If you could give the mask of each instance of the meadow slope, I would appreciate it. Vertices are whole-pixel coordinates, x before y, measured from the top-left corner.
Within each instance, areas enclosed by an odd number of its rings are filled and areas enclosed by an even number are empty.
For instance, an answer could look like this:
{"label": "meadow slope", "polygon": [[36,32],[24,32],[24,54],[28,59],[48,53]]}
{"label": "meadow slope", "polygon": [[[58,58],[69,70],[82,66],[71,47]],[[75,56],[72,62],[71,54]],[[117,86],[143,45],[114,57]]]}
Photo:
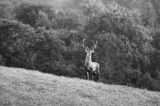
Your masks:
{"label": "meadow slope", "polygon": [[0,106],[160,106],[160,92],[153,92],[129,87],[114,85],[108,85],[100,83],[96,83],[91,81],[81,80],[83,79],[71,78],[61,77],[53,75],[47,74],[42,73],[37,71],[28,70],[17,68],[12,68],[4,67],[0,66]]}

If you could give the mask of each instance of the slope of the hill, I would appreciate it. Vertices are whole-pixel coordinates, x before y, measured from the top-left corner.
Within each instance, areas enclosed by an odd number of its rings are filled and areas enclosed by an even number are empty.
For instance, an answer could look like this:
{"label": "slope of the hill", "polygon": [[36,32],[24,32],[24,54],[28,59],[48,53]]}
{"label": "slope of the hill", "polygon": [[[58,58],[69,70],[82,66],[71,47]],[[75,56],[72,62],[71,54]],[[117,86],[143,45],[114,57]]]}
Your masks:
{"label": "slope of the hill", "polygon": [[0,106],[160,106],[160,92],[153,92],[129,87],[114,85],[106,85],[101,83],[97,83],[90,81],[83,80],[74,78],[70,78],[60,77],[52,75],[41,73],[37,71],[28,70],[16,68],[10,68],[0,66]]}

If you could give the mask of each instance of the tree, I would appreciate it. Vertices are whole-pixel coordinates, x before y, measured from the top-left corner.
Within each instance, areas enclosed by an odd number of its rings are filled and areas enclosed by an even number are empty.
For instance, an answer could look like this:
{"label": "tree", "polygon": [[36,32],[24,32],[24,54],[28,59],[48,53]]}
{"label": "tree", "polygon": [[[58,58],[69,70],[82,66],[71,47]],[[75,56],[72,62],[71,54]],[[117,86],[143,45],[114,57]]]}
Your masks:
{"label": "tree", "polygon": [[14,9],[16,19],[17,19],[25,24],[28,24],[32,26],[33,27],[41,27],[43,26],[50,27],[51,19],[53,19],[55,16],[54,10],[50,7],[52,6],[40,5],[25,3],[23,3],[19,5]]}
{"label": "tree", "polygon": [[9,2],[0,1],[0,18],[2,19],[6,18],[7,19],[14,19],[13,11],[13,7],[11,3]]}
{"label": "tree", "polygon": [[[139,18],[137,14],[132,11],[126,8],[119,6],[117,3],[113,2],[109,5],[105,6],[96,2],[93,2],[86,7],[86,11],[85,13],[88,18],[88,19],[85,26],[84,31],[87,34],[89,39],[94,39],[98,40],[99,48],[97,49],[98,53],[95,55],[99,56],[98,59],[101,64],[102,68],[102,71],[106,71],[110,70],[111,71],[113,80],[119,78],[114,75],[122,76],[124,77],[119,79],[122,79],[120,80],[115,80],[123,84],[130,83],[132,83],[132,78],[130,78],[128,82],[126,79],[128,75],[124,72],[129,71],[128,69],[141,71],[140,73],[145,71],[144,68],[145,67],[149,64],[149,54],[152,50],[152,45],[151,47],[150,43],[152,40],[152,38],[150,34],[150,30],[145,27],[141,21],[140,16]],[[139,73],[136,74],[139,75]]]}

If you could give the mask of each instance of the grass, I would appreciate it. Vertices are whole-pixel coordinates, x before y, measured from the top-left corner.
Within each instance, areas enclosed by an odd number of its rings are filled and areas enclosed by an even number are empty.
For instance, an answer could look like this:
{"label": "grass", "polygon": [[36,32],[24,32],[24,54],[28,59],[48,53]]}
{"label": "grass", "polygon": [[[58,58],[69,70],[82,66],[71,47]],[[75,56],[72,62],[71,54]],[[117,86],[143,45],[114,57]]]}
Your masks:
{"label": "grass", "polygon": [[75,78],[70,78],[55,76],[56,75],[45,74],[37,71],[27,70],[18,68],[14,68],[2,67],[1,65],[0,70],[0,106],[160,106],[160,92],[153,92],[124,86],[112,85],[108,85],[91,81],[84,80]]}

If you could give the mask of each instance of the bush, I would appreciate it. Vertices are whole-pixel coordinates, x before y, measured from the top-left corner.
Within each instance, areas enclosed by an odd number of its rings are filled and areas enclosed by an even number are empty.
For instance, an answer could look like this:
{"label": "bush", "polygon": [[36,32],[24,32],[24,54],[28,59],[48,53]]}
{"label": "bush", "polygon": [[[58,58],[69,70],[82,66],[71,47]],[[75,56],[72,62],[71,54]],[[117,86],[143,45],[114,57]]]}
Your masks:
{"label": "bush", "polygon": [[13,5],[9,2],[0,1],[0,18],[2,19],[6,18],[7,19],[14,19],[13,9]]}
{"label": "bush", "polygon": [[[144,71],[143,69],[149,64],[149,54],[150,54],[152,50],[152,46],[150,44],[152,40],[152,36],[150,34],[150,30],[145,27],[141,21],[140,17],[138,17],[138,15],[132,11],[126,8],[119,6],[117,3],[113,2],[106,6],[100,3],[98,5],[97,1],[95,2],[91,2],[86,8],[86,12],[84,12],[88,18],[87,23],[85,26],[84,31],[88,36],[88,39],[98,40],[98,46],[96,55],[98,56],[98,61],[101,65],[103,68],[107,64],[109,65],[101,71],[106,71],[108,70],[115,71],[113,76],[115,80],[115,82],[119,81],[123,82],[118,82],[125,84],[127,81],[124,83],[123,81],[125,81],[128,73],[124,73],[125,70],[128,69],[134,73],[134,70],[137,70],[142,71],[137,73],[140,73]],[[129,80],[132,80],[132,77],[129,77]],[[114,77],[115,75],[118,76],[119,77]],[[136,82],[131,82],[134,83]]]}
{"label": "bush", "polygon": [[152,78],[148,72],[146,73],[145,73],[141,79],[137,81],[137,86],[141,88],[146,88],[150,90],[160,90],[160,85],[159,81]]}
{"label": "bush", "polygon": [[34,69],[39,70],[43,72],[52,73],[58,75],[62,75],[76,77],[74,76],[80,77],[76,71],[78,71],[75,64],[72,63],[68,64],[68,60],[64,60],[64,56],[66,52],[67,54],[66,47],[64,41],[60,39],[59,34],[61,35],[64,33],[61,31],[46,30],[45,27],[40,28],[36,29],[28,25],[15,21],[4,20],[0,20],[1,25],[0,36],[1,40],[0,45],[0,50],[3,57],[6,58],[6,66],[22,67],[23,68]]}
{"label": "bush", "polygon": [[5,62],[2,56],[0,54],[0,65],[5,65]]}
{"label": "bush", "polygon": [[25,3],[23,3],[21,4],[16,7],[15,8],[14,13],[15,11],[16,16],[15,14],[16,20],[17,18],[19,22],[20,21],[26,24],[28,24],[34,27],[38,27],[45,26],[49,27],[50,25],[50,21],[53,17],[54,19],[54,10],[49,6],[44,5],[40,5]]}
{"label": "bush", "polygon": [[[34,45],[30,43],[34,40],[31,40],[32,38],[33,33],[34,29],[33,28],[29,26],[16,21],[2,20],[0,20],[1,25],[0,36],[1,40],[0,41],[0,48],[1,54],[5,59],[6,57],[6,65],[9,66],[25,67],[27,68],[31,67],[29,65],[31,62],[27,59],[29,59],[27,56],[27,52],[26,52],[29,47],[29,46]],[[29,50],[28,52],[30,52]]]}
{"label": "bush", "polygon": [[78,21],[78,16],[77,15],[73,13],[69,13],[68,11],[68,13],[63,11],[59,11],[56,13],[56,17],[53,19],[52,20],[52,28],[55,29],[65,29],[69,30],[74,29],[74,30],[78,28],[80,25],[80,23]]}
{"label": "bush", "polygon": [[77,17],[78,18],[76,14],[68,12],[68,13],[63,11],[59,11],[55,12],[55,10],[50,6],[44,5],[40,5],[25,3],[23,3],[19,5],[14,9],[16,16],[15,14],[16,19],[17,19],[22,22],[26,24],[28,24],[36,28],[44,26],[48,28],[48,29],[52,27],[54,29],[66,29],[70,30],[73,29],[77,29],[79,25],[78,21]]}

